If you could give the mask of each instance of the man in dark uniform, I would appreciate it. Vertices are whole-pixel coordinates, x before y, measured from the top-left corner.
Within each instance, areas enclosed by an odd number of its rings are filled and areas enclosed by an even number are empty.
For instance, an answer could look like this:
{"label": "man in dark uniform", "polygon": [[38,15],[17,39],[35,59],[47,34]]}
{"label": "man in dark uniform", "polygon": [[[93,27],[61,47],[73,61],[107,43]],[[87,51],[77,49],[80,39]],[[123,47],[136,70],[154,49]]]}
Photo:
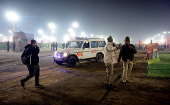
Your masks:
{"label": "man in dark uniform", "polygon": [[40,51],[38,45],[37,47],[37,42],[35,40],[31,40],[31,46],[29,43],[26,47],[25,45],[25,49],[27,49],[26,54],[26,56],[29,56],[29,59],[27,65],[26,65],[28,69],[29,73],[29,75],[25,78],[21,80],[21,86],[24,87],[25,87],[25,82],[26,82],[31,78],[34,76],[35,76],[35,87],[43,87],[43,85],[39,84],[40,67],[39,66],[39,57],[38,55]]}
{"label": "man in dark uniform", "polygon": [[56,41],[56,50],[57,52],[58,43]]}
{"label": "man in dark uniform", "polygon": [[129,84],[128,78],[131,72],[133,67],[133,63],[134,55],[135,53],[136,55],[137,51],[134,45],[132,44],[130,44],[130,37],[127,36],[124,41],[125,41],[125,43],[122,47],[120,51],[118,61],[117,59],[118,64],[119,64],[121,57],[123,61],[123,74],[122,75],[123,85],[127,85],[128,82]]}
{"label": "man in dark uniform", "polygon": [[8,40],[7,45],[7,50],[9,53],[9,50],[10,44]]}
{"label": "man in dark uniform", "polygon": [[13,51],[15,51],[15,45],[16,47],[15,40],[12,45],[13,47]]}
{"label": "man in dark uniform", "polygon": [[55,49],[55,42],[53,42],[53,52]]}

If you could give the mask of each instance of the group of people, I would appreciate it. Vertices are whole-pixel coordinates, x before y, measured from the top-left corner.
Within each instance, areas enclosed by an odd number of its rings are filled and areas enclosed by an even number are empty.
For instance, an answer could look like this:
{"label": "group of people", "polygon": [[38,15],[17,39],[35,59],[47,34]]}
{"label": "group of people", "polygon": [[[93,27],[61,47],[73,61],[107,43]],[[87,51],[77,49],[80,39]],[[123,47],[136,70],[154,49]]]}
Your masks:
{"label": "group of people", "polygon": [[51,50],[54,50],[52,51],[56,50],[57,52],[58,45],[57,41],[56,43],[54,42],[52,43],[51,44]]}
{"label": "group of people", "polygon": [[[131,82],[128,81],[128,76],[129,76],[132,70],[133,64],[134,54],[138,53],[134,45],[132,44],[130,44],[130,37],[127,36],[124,41],[125,41],[125,43],[124,45],[120,47],[120,46],[115,47],[115,45],[113,45],[113,39],[110,35],[107,39],[108,41],[104,48],[104,61],[106,69],[106,81],[105,88],[109,89],[113,89],[111,81],[113,72],[114,70],[114,66],[116,63],[119,64],[122,57],[123,63],[123,67],[122,80],[122,84],[125,85],[126,85]],[[21,80],[21,86],[24,87],[25,87],[25,82],[26,82],[31,78],[34,76],[35,76],[35,87],[43,87],[43,85],[39,84],[40,67],[39,66],[39,59],[38,55],[40,51],[38,45],[37,47],[37,43],[35,40],[31,40],[31,44],[29,44],[26,46],[25,47],[26,52],[26,56],[29,56],[30,58],[28,61],[28,63],[26,65],[28,69],[29,73],[29,75],[25,78]],[[116,55],[115,51],[120,49],[120,52],[118,58]],[[53,44],[55,44],[54,42]]]}
{"label": "group of people", "polygon": [[[124,85],[126,85],[131,82],[128,81],[128,76],[129,76],[131,72],[133,67],[133,63],[134,55],[135,53],[136,55],[137,51],[134,45],[132,44],[130,44],[130,37],[127,36],[124,41],[125,41],[125,44],[121,47],[115,47],[113,44],[113,39],[110,35],[107,39],[108,41],[104,48],[104,61],[106,69],[106,81],[105,88],[109,89],[113,89],[112,83],[111,82],[112,76],[114,69],[114,67],[116,63],[119,64],[122,57],[123,63],[123,72],[121,78],[122,76],[122,84]],[[118,58],[116,55],[115,51],[117,50],[120,49],[120,52]]]}
{"label": "group of people", "polygon": [[[8,40],[6,43],[6,49],[9,53],[10,47],[10,42]],[[15,51],[16,44],[15,41],[12,43],[12,51]]]}

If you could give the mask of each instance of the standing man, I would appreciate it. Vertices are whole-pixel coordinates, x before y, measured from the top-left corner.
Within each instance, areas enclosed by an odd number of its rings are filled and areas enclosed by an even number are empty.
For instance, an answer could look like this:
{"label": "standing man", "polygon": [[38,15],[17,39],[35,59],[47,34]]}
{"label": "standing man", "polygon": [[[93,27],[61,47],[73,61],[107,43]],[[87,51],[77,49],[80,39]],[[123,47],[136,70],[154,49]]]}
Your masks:
{"label": "standing man", "polygon": [[53,52],[55,49],[55,42],[53,42]]}
{"label": "standing man", "polygon": [[131,72],[133,67],[133,63],[134,55],[135,53],[136,55],[137,51],[133,44],[130,44],[130,37],[127,36],[124,41],[125,41],[125,43],[122,47],[120,51],[118,61],[117,60],[118,64],[119,64],[121,57],[123,61],[123,72],[122,77],[123,81],[123,85],[127,85],[128,82],[129,84],[128,77],[129,76]]}
{"label": "standing man", "polygon": [[35,76],[35,87],[43,87],[43,85],[40,85],[39,82],[40,68],[38,62],[39,64],[39,57],[38,55],[40,51],[38,45],[37,47],[37,42],[35,40],[31,40],[31,45],[29,44],[26,46],[25,47],[26,51],[25,49],[26,56],[29,56],[29,60],[28,61],[27,66],[29,73],[29,75],[25,78],[21,80],[21,86],[24,87],[25,87],[25,82],[26,82],[31,78],[34,76]]}
{"label": "standing man", "polygon": [[15,51],[15,45],[16,47],[15,40],[12,45],[13,47],[13,51]]}
{"label": "standing man", "polygon": [[9,53],[9,50],[10,44],[8,40],[7,45],[7,50]]}
{"label": "standing man", "polygon": [[53,50],[53,43],[51,43],[51,50]]}
{"label": "standing man", "polygon": [[104,48],[104,61],[106,69],[106,81],[105,88],[109,89],[113,89],[111,82],[111,77],[113,73],[114,65],[116,62],[116,56],[115,52],[118,48],[117,47],[113,47],[113,41],[112,36],[109,36],[107,39],[108,41]]}
{"label": "standing man", "polygon": [[58,43],[56,41],[56,50],[57,52]]}

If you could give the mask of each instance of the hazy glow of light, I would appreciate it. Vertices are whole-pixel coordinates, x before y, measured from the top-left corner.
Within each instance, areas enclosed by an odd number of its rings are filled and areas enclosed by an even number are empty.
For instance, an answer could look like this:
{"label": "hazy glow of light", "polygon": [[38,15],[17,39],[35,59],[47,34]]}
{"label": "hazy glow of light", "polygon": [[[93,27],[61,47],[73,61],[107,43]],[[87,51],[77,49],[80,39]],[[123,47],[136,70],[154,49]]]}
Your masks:
{"label": "hazy glow of light", "polygon": [[39,29],[38,32],[39,34],[43,34],[43,30]]}
{"label": "hazy glow of light", "polygon": [[67,35],[65,35],[64,38],[65,43],[69,41],[69,36]]}
{"label": "hazy glow of light", "polygon": [[76,22],[75,22],[71,25],[76,28],[78,27],[78,23]]}
{"label": "hazy glow of light", "polygon": [[68,32],[72,33],[73,31],[74,30],[70,28],[69,27]]}
{"label": "hazy glow of light", "polygon": [[100,36],[100,38],[103,38],[103,36]]}
{"label": "hazy glow of light", "polygon": [[82,35],[86,33],[82,32],[81,32]]}
{"label": "hazy glow of light", "polygon": [[7,12],[6,14],[7,18],[11,21],[16,21],[20,18],[19,17],[15,12]]}
{"label": "hazy glow of light", "polygon": [[10,31],[9,29],[9,33],[12,33],[11,29]]}
{"label": "hazy glow of light", "polygon": [[55,24],[53,23],[49,23],[48,25],[50,29],[54,29],[55,28]]}
{"label": "hazy glow of light", "polygon": [[52,33],[55,33],[54,29],[53,31],[52,29]]}
{"label": "hazy glow of light", "polygon": [[73,38],[76,34],[75,33],[71,33],[71,35]]}
{"label": "hazy glow of light", "polygon": [[163,33],[166,34],[166,32]]}

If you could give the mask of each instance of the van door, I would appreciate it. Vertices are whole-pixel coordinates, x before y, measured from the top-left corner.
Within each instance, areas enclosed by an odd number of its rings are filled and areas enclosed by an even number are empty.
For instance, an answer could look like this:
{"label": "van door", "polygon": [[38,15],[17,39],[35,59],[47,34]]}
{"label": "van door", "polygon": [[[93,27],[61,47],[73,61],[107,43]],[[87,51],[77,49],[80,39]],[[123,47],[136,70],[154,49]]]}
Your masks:
{"label": "van door", "polygon": [[91,41],[91,57],[96,57],[96,53],[98,52],[98,41]]}
{"label": "van door", "polygon": [[99,41],[98,43],[99,49],[98,47],[98,52],[100,52],[104,53],[104,48],[106,44],[105,41]]}
{"label": "van door", "polygon": [[86,41],[85,43],[84,41],[83,47],[83,51],[82,49],[83,55],[83,59],[86,59],[91,57],[91,53],[90,50],[91,52],[90,47],[90,43]]}

